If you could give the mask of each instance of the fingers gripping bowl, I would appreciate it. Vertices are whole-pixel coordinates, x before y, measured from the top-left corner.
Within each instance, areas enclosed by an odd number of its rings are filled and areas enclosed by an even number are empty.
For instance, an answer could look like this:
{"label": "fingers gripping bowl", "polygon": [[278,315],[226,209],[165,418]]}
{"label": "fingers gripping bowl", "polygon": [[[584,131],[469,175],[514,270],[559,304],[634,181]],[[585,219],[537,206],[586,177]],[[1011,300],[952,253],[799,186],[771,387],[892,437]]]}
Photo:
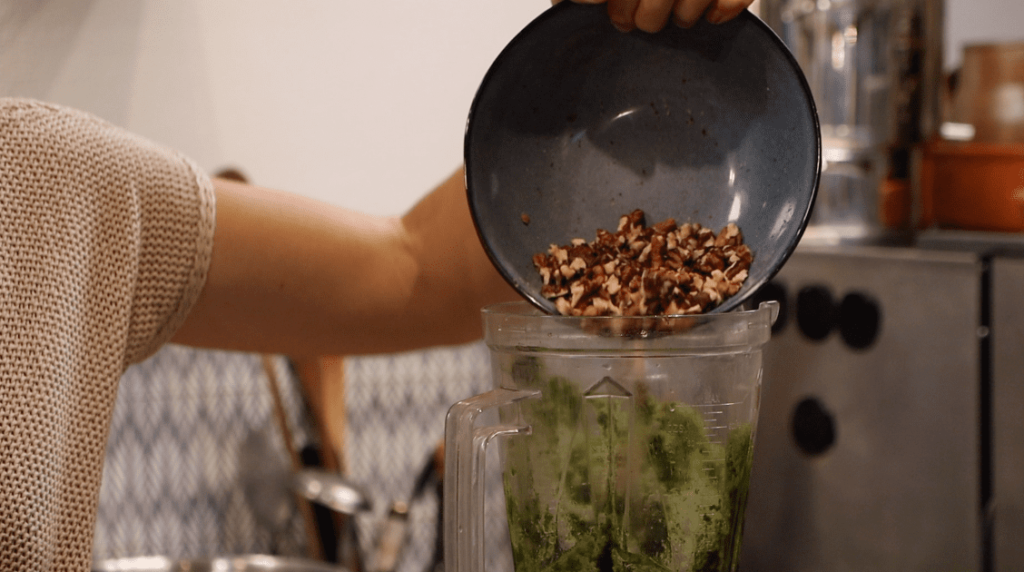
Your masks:
{"label": "fingers gripping bowl", "polygon": [[465,134],[466,185],[473,218],[486,251],[507,281],[537,307],[556,314],[555,303],[541,294],[542,280],[532,256],[576,239],[592,240],[598,229],[616,229],[621,216],[640,208],[652,223],[670,218],[718,230],[735,223],[754,257],[742,288],[711,311],[733,310],[777,272],[796,246],[807,223],[819,185],[821,148],[819,124],[810,91],[796,61],[770,29],[748,11],[726,24],[714,25],[702,22],[687,30],[670,25],[657,34],[619,32],[611,25],[603,6],[561,2],[539,16],[508,44],[486,74],[472,104]]}

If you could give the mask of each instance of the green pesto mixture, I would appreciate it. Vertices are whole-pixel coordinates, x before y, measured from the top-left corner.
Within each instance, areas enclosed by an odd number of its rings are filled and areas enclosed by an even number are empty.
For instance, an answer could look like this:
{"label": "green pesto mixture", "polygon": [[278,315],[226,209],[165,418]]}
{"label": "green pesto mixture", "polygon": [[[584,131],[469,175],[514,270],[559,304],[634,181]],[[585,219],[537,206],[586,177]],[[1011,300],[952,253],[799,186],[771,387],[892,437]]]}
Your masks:
{"label": "green pesto mixture", "polygon": [[507,439],[505,481],[506,499],[516,572],[639,572],[728,571],[736,568],[751,469],[752,441],[750,424],[730,429],[725,444],[710,442],[702,415],[692,408],[654,400],[640,384],[632,395],[608,377],[583,396],[570,382],[558,378],[542,379],[535,365],[519,362],[513,369],[520,388],[540,388],[543,397],[521,402],[523,418],[533,427],[532,436]]}

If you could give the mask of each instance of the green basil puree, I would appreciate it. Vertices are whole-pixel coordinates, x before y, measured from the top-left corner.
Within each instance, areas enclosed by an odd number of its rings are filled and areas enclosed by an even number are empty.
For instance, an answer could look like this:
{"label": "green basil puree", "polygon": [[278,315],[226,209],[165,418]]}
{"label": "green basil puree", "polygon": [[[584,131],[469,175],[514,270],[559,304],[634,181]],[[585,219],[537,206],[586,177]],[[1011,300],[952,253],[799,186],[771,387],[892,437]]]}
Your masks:
{"label": "green basil puree", "polygon": [[749,423],[729,429],[724,444],[709,441],[704,419],[696,409],[651,399],[642,383],[631,394],[612,380],[595,395],[582,396],[571,382],[558,378],[543,379],[538,370],[519,362],[514,369],[519,386],[541,389],[542,398],[521,402],[523,416],[533,428],[532,435],[507,440],[505,481],[506,499],[516,572],[697,572],[734,570],[737,562],[752,460],[752,437]]}

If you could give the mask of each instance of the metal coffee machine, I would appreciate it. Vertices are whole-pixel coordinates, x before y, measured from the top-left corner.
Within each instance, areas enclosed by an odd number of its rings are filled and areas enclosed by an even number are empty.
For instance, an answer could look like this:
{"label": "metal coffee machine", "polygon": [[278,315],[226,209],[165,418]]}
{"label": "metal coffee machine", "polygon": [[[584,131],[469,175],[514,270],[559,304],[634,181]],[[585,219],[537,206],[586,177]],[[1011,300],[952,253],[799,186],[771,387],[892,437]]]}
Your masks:
{"label": "metal coffee machine", "polygon": [[898,243],[907,241],[916,217],[912,185],[912,159],[915,148],[938,133],[941,116],[942,55],[943,43],[943,0],[761,0],[761,17],[776,31],[796,57],[811,87],[821,124],[823,148],[822,179],[812,218],[803,241],[829,244]]}
{"label": "metal coffee machine", "polygon": [[762,0],[762,16],[793,50],[811,84],[823,128],[823,178],[810,227],[793,256],[759,296],[780,301],[782,309],[764,353],[764,388],[741,564],[743,571],[832,572],[1016,571],[1024,569],[1024,426],[1019,408],[1024,399],[1024,316],[1019,299],[1024,289],[1024,234],[929,228],[916,231],[915,154],[928,142],[938,138],[943,8],[941,1]]}

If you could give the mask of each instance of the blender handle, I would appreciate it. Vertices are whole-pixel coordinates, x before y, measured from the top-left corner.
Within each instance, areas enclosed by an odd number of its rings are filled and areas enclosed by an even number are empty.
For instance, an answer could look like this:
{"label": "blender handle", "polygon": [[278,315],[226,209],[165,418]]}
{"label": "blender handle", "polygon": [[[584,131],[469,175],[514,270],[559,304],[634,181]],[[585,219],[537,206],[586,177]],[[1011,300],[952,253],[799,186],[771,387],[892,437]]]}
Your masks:
{"label": "blender handle", "polygon": [[759,302],[758,309],[767,307],[769,310],[769,325],[774,325],[779,317],[781,308],[780,303],[776,300],[768,300]]}
{"label": "blender handle", "polygon": [[451,407],[446,418],[444,488],[443,497],[444,563],[446,572],[484,572],[483,514],[484,510],[484,472],[486,446],[494,437],[530,433],[531,429],[527,424],[509,425],[475,426],[479,415],[486,411],[540,395],[537,390],[515,390],[499,388],[459,402]]}

